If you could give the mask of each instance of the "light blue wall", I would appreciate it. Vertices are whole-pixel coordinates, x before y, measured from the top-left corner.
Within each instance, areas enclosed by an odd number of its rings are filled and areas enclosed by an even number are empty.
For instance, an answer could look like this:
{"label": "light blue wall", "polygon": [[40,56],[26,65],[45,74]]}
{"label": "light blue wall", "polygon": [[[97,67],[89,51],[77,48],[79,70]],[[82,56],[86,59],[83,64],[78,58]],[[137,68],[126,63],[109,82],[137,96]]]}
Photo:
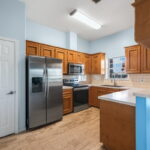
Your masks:
{"label": "light blue wall", "polygon": [[134,40],[134,29],[132,28],[125,30],[108,36],[101,38],[95,41],[92,41],[90,44],[90,51],[88,52],[92,53],[101,52],[105,52],[108,57],[112,57],[123,56],[125,55],[125,52],[124,47],[136,44],[136,42]]}
{"label": "light blue wall", "polygon": [[51,45],[60,47],[65,48],[76,50],[83,52],[88,52],[89,48],[89,41],[86,40],[76,35],[78,34],[71,32],[62,32],[58,30],[42,25],[39,24],[32,21],[28,19],[27,18],[26,31],[26,39],[32,41],[38,42]]}
{"label": "light blue wall", "polygon": [[77,39],[78,37],[76,33],[72,32],[67,32],[66,35],[67,33],[66,42],[66,48],[69,49],[73,50],[77,50]]}
{"label": "light blue wall", "polygon": [[62,32],[46,26],[38,24],[28,19],[27,18],[26,31],[26,39],[29,40],[42,43],[47,44],[54,46],[63,47],[61,48],[66,48],[66,32]]}
{"label": "light blue wall", "polygon": [[77,45],[77,47],[78,51],[85,52],[85,53],[89,52],[90,42],[89,41],[82,38],[78,36]]}
{"label": "light blue wall", "polygon": [[21,131],[25,129],[25,5],[17,0],[0,0],[0,36],[2,37],[14,39],[19,41],[19,64],[18,62],[19,70],[19,76],[18,80],[19,86],[19,92],[18,90],[19,96],[19,130]]}

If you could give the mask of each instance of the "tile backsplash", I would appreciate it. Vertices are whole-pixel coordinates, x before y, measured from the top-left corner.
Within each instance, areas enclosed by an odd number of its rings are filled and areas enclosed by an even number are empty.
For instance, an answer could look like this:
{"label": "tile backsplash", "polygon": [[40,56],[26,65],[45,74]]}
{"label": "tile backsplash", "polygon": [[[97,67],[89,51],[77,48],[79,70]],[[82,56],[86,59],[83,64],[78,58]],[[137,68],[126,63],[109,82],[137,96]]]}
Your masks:
{"label": "tile backsplash", "polygon": [[65,75],[64,74],[63,79],[66,79],[77,78],[81,84],[90,84],[91,82],[91,75]]}
{"label": "tile backsplash", "polygon": [[[117,85],[131,87],[148,88],[150,88],[150,74],[129,74],[129,75],[128,79],[122,80],[116,79],[116,81]],[[79,75],[75,76],[69,75],[64,75],[63,77],[64,79],[73,78],[79,78],[77,79],[81,82],[79,83],[86,84],[100,84],[98,85],[107,84],[113,84],[113,80],[109,79],[106,79],[104,75]]]}
{"label": "tile backsplash", "polygon": [[[123,86],[136,87],[150,88],[150,74],[129,74],[129,75],[128,79],[124,80],[122,80],[116,79],[116,83],[119,85]],[[105,76],[103,75],[92,75],[91,78],[91,83],[94,84],[113,84],[113,81],[110,79],[105,79]]]}

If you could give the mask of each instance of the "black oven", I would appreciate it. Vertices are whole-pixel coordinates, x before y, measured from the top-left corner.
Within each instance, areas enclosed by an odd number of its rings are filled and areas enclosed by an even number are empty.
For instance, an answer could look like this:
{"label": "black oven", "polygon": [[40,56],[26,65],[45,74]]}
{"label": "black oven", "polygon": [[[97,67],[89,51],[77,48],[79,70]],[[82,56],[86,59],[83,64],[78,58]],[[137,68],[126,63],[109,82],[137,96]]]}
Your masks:
{"label": "black oven", "polygon": [[77,75],[84,74],[84,65],[82,64],[77,64],[69,63],[69,69],[68,69],[69,71],[69,75]]}
{"label": "black oven", "polygon": [[73,94],[73,98],[74,112],[77,112],[88,108],[89,107],[88,104],[89,90],[89,88],[87,87],[74,87],[73,92],[74,90]]}

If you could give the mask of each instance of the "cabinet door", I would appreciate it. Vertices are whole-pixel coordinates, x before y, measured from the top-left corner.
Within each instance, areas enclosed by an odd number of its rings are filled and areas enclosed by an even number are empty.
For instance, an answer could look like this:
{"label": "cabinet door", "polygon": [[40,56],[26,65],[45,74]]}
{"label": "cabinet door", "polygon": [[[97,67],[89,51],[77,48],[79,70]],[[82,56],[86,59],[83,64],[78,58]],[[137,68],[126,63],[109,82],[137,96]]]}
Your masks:
{"label": "cabinet door", "polygon": [[71,113],[73,110],[73,103],[72,94],[72,90],[63,90],[63,113],[66,114]]}
{"label": "cabinet door", "polygon": [[91,74],[91,69],[92,71],[91,67],[92,69],[91,65],[92,67],[92,59],[90,55],[85,54],[84,56],[84,60],[85,70],[85,74]]}
{"label": "cabinet door", "polygon": [[100,54],[96,54],[92,55],[92,74],[105,74],[105,54],[103,53],[98,53]]}
{"label": "cabinet door", "polygon": [[135,38],[136,42],[146,46],[150,48],[150,0],[135,0],[135,3],[133,4],[135,7]]}
{"label": "cabinet door", "polygon": [[55,48],[54,47],[42,44],[41,43],[40,50],[40,54],[41,56],[50,57],[54,57],[54,52]]}
{"label": "cabinet door", "polygon": [[39,56],[40,54],[40,44],[35,42],[27,41],[26,42],[26,54],[27,56],[32,55]]}
{"label": "cabinet door", "polygon": [[83,53],[77,52],[76,53],[76,63],[83,64],[84,62]]}
{"label": "cabinet door", "polygon": [[138,45],[136,46],[127,47],[125,53],[126,51],[126,69],[127,73],[140,73],[141,71],[141,47]]}
{"label": "cabinet door", "polygon": [[90,90],[89,105],[96,107],[100,107],[98,106],[97,95],[97,87],[91,87]]}
{"label": "cabinet door", "polygon": [[150,73],[150,49],[146,48],[142,46],[141,49],[141,64],[142,64],[141,68],[141,72],[144,73]]}
{"label": "cabinet door", "polygon": [[75,63],[76,57],[76,52],[69,50],[68,51],[68,62],[71,63]]}
{"label": "cabinet door", "polygon": [[59,59],[63,60],[63,73],[66,74],[67,72],[67,50],[58,48],[55,50],[55,57]]}
{"label": "cabinet door", "polygon": [[100,72],[100,70],[99,65],[100,67],[99,60],[99,55],[93,55],[92,58],[92,74],[99,74]]}

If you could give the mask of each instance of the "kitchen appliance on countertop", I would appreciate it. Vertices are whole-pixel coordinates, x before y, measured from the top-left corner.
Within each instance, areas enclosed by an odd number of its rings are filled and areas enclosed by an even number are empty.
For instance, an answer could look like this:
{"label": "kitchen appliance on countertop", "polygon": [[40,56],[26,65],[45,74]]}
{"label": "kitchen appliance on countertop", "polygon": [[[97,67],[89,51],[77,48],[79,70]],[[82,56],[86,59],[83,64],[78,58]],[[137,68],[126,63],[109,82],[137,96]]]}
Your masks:
{"label": "kitchen appliance on countertop", "polygon": [[63,112],[62,93],[63,80],[62,79],[62,61],[58,59],[52,58],[41,57],[33,56],[29,56],[27,57],[26,66],[27,71],[26,78],[27,76],[26,85],[26,91],[27,95],[26,102],[27,103],[26,108],[26,119],[27,129],[31,129],[39,127],[62,119]]}
{"label": "kitchen appliance on countertop", "polygon": [[84,110],[88,108],[89,108],[88,101],[89,93],[89,89],[88,85],[84,85],[80,84],[79,83],[78,79],[74,79],[75,78],[71,79],[64,79],[63,82],[64,86],[72,86],[73,88],[73,102],[74,112],[78,112],[82,110]]}
{"label": "kitchen appliance on countertop", "polygon": [[70,63],[68,64],[69,68],[68,66],[69,74],[70,75],[80,75],[84,74],[84,64],[76,64]]}

